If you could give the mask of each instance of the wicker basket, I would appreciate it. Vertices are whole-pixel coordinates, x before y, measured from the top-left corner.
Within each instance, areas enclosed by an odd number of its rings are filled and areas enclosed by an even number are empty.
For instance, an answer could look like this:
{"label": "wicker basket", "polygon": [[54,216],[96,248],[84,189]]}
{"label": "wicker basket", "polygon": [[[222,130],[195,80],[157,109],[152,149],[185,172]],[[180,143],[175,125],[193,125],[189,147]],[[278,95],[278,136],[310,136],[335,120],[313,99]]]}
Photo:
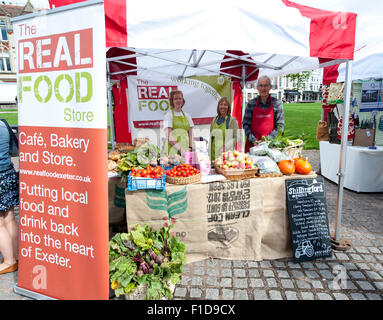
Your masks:
{"label": "wicker basket", "polygon": [[197,183],[201,181],[201,173],[195,175],[187,177],[171,177],[167,175],[166,178],[166,182],[168,183],[180,185],[183,185]]}
{"label": "wicker basket", "polygon": [[292,159],[297,158],[301,155],[303,148],[303,143],[296,145],[287,147],[282,149],[283,148],[277,148],[277,150],[279,150],[284,153]]}
{"label": "wicker basket", "polygon": [[216,172],[225,176],[226,179],[231,180],[239,180],[246,179],[255,178],[258,172],[258,168],[248,169],[241,169],[235,170],[237,169],[229,170],[225,170],[216,166],[214,162],[214,167]]}

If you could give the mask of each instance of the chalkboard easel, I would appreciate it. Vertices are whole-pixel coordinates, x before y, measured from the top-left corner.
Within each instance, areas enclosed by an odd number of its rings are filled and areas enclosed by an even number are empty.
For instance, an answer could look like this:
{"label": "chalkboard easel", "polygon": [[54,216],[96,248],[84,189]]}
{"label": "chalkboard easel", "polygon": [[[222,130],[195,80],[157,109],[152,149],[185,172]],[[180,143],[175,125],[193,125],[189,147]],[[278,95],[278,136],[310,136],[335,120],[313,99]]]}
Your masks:
{"label": "chalkboard easel", "polygon": [[318,258],[331,257],[332,253],[327,210],[324,180],[321,176],[316,178],[285,180],[287,208],[290,226],[290,233],[292,241],[293,257],[295,262],[300,262],[314,260]]}

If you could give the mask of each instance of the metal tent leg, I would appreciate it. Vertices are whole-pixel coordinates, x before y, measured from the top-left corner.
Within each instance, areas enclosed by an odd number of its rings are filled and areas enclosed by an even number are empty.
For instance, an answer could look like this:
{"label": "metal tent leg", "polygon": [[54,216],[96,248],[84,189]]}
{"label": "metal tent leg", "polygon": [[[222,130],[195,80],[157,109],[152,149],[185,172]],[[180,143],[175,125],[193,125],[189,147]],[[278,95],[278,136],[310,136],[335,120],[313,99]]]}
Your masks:
{"label": "metal tent leg", "polygon": [[351,244],[346,240],[341,240],[341,220],[342,216],[343,196],[344,180],[345,176],[346,162],[347,145],[348,137],[349,113],[350,109],[352,74],[352,62],[347,60],[346,65],[345,90],[344,97],[344,105],[343,122],[342,135],[340,149],[339,167],[338,176],[338,189],[336,211],[335,231],[335,235],[332,239],[332,248],[340,250],[346,250],[350,248]]}

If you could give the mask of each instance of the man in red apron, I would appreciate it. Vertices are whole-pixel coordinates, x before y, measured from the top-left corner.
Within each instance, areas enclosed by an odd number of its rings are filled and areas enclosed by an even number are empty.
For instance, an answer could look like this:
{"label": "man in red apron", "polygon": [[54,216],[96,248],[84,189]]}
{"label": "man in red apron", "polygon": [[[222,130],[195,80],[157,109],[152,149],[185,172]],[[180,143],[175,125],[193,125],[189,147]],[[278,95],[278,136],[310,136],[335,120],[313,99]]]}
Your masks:
{"label": "man in red apron", "polygon": [[257,82],[257,89],[260,95],[249,101],[245,111],[243,122],[243,127],[246,137],[245,152],[247,153],[253,145],[257,144],[262,137],[266,137],[273,140],[278,134],[278,128],[281,133],[284,129],[284,115],[282,102],[272,97],[269,93],[272,87],[270,78],[266,76],[261,76]]}

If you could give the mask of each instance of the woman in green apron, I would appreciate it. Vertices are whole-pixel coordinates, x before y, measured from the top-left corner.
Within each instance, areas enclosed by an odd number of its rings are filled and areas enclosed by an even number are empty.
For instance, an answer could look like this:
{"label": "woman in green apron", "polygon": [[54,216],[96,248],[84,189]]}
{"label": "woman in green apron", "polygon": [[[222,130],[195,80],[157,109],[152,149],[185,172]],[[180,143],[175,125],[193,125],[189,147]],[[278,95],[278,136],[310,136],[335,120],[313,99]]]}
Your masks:
{"label": "woman in green apron", "polygon": [[237,150],[239,146],[238,136],[238,123],[236,118],[231,116],[231,106],[228,98],[224,97],[219,100],[217,107],[217,116],[213,120],[210,127],[210,148],[211,160],[213,161],[220,156],[222,152],[233,150]]}
{"label": "woman in green apron", "polygon": [[168,153],[168,155],[173,155],[178,154],[183,156],[185,152],[192,149],[193,134],[193,130],[194,124],[190,115],[182,110],[183,105],[184,106],[185,102],[182,91],[179,90],[175,91],[171,91],[170,94],[169,99],[171,110],[165,115],[164,122],[164,127],[166,131],[166,135],[167,139],[165,149]]}

